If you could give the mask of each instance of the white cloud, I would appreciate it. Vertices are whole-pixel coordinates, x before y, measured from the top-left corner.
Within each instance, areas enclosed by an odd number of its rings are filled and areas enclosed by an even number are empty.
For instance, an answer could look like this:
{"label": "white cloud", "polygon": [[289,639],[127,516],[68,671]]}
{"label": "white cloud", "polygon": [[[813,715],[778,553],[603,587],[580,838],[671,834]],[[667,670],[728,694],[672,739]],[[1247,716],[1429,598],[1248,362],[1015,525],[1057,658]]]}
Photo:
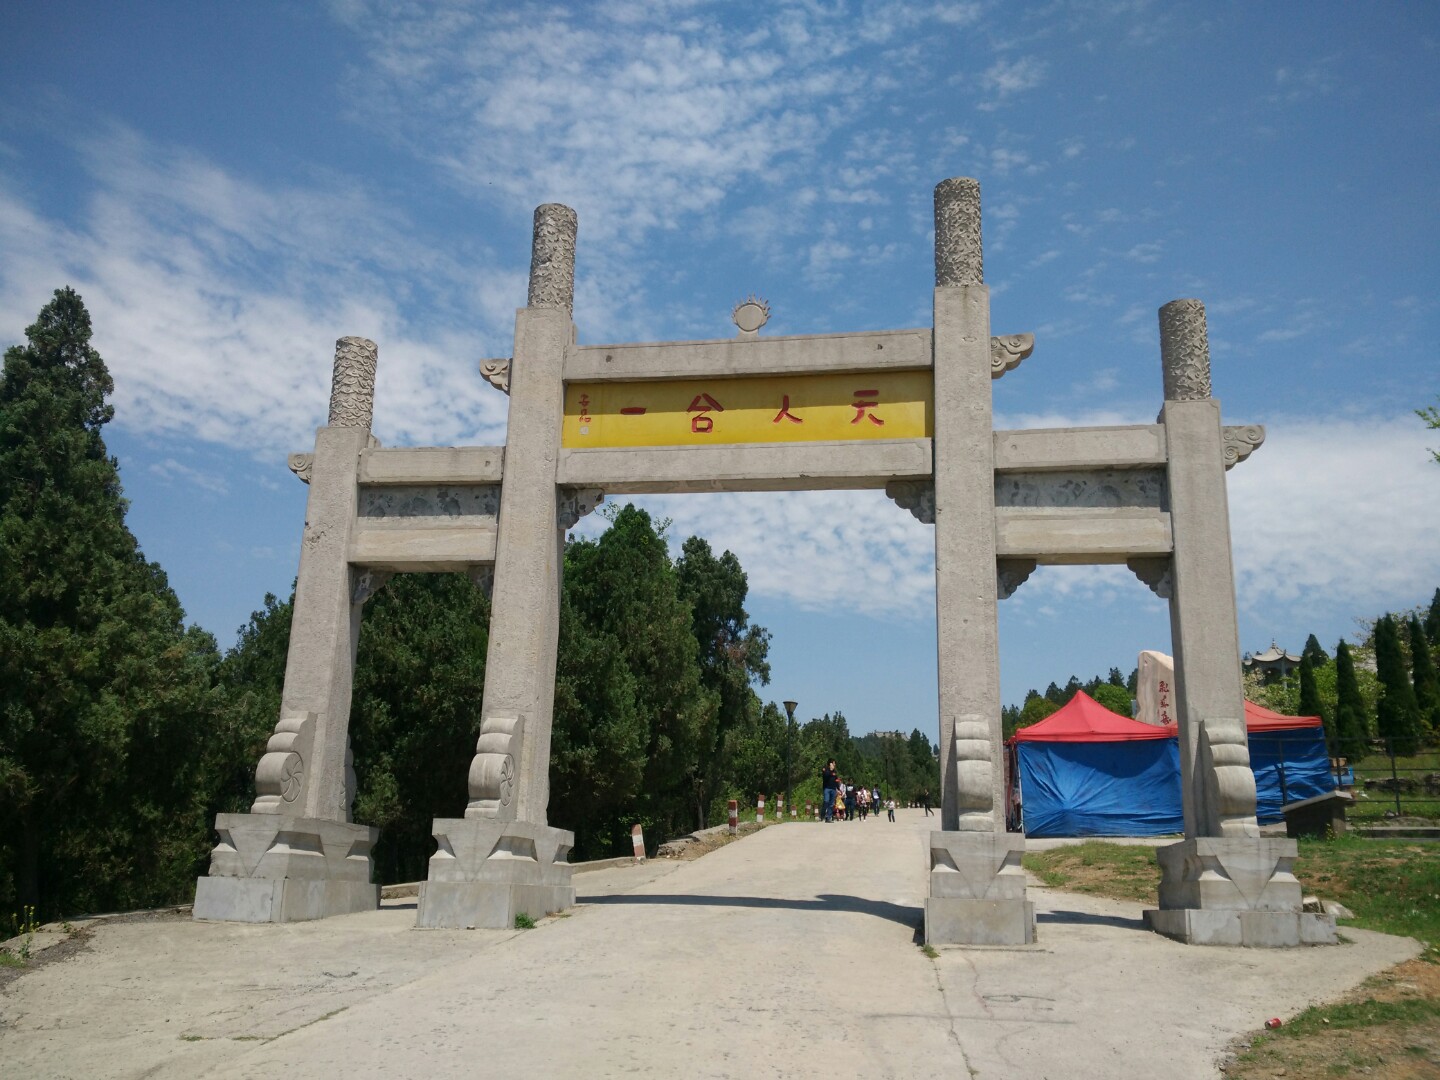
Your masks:
{"label": "white cloud", "polygon": [[1036,56],[1022,56],[1012,61],[1001,57],[980,76],[981,85],[992,97],[978,106],[983,111],[992,111],[1013,96],[1035,88],[1043,83],[1047,70],[1047,63]]}
{"label": "white cloud", "polygon": [[[54,288],[70,283],[83,295],[96,329],[95,343],[114,375],[117,426],[150,435],[185,437],[271,455],[306,446],[325,416],[334,340],[343,333],[367,336],[380,344],[375,432],[388,442],[493,442],[503,437],[504,399],[480,381],[473,361],[508,346],[508,325],[521,287],[492,331],[492,348],[444,315],[500,284],[516,287],[511,271],[480,285],[411,234],[404,218],[355,189],[327,178],[321,185],[279,191],[259,189],[194,156],[144,141],[122,130],[79,146],[92,171],[92,192],[75,225],[43,218],[13,193],[0,186],[0,248],[9,254],[0,266],[0,323],[11,333],[29,324]],[[424,290],[434,326],[418,333],[409,325],[396,296]]]}
{"label": "white cloud", "polygon": [[198,469],[186,465],[172,458],[167,458],[149,465],[149,471],[168,484],[178,479],[215,494],[229,494],[229,484],[223,476],[214,471]]}

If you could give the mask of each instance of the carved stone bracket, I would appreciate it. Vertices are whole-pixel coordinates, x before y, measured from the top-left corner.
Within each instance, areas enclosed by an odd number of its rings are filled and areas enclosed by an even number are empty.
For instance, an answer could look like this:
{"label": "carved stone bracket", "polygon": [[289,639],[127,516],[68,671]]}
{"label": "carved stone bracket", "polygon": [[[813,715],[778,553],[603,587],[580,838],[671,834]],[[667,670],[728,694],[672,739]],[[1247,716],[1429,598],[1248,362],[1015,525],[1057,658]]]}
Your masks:
{"label": "carved stone bracket", "polygon": [[524,724],[523,718],[492,716],[484,719],[469,773],[469,802],[466,817],[490,817],[514,821],[516,814],[515,795],[516,777]]}
{"label": "carved stone bracket", "polygon": [[997,558],[997,599],[1007,599],[1024,583],[1037,567],[1037,560],[1032,558]]}
{"label": "carved stone bracket", "polygon": [[1249,757],[1246,725],[1242,719],[1211,717],[1201,721],[1201,756],[1207,790],[1206,797],[1213,820],[1208,823],[1209,835],[1228,836],[1258,836],[1256,817],[1256,784]]}
{"label": "carved stone bracket", "polygon": [[958,717],[954,732],[951,751],[951,765],[957,790],[958,828],[961,832],[976,831],[985,832],[994,830],[992,780],[994,766],[991,757],[990,727],[980,715],[967,714]]}
{"label": "carved stone bracket", "polygon": [[512,358],[488,359],[479,361],[479,371],[483,378],[491,385],[504,393],[509,394],[510,373]]}
{"label": "carved stone bracket", "polygon": [[1266,434],[1263,426],[1256,425],[1246,426],[1224,426],[1223,431],[1223,440],[1222,455],[1224,466],[1227,471],[1236,464],[1247,459],[1263,442]]}
{"label": "carved stone bracket", "polygon": [[1029,333],[1001,336],[991,336],[991,379],[998,379],[1008,371],[1012,370],[1034,351],[1034,335]]}
{"label": "carved stone bracket", "polygon": [[495,573],[494,564],[477,564],[467,568],[466,574],[470,581],[488,597],[492,595]]}
{"label": "carved stone bracket", "polygon": [[298,814],[303,804],[301,800],[313,744],[315,712],[281,718],[267,744],[256,771],[256,798],[251,808],[252,814]]}
{"label": "carved stone bracket", "polygon": [[597,488],[560,488],[557,505],[557,525],[563,530],[567,531],[573,528],[579,520],[596,509],[604,499],[604,491]]}
{"label": "carved stone bracket", "polygon": [[909,510],[916,519],[925,524],[935,524],[935,510],[934,483],[930,480],[918,481],[892,481],[887,484],[885,490],[887,495],[903,509]]}
{"label": "carved stone bracket", "polygon": [[366,568],[356,572],[352,594],[352,604],[363,604],[380,590],[393,576],[392,572],[375,570]]}
{"label": "carved stone bracket", "polygon": [[1170,600],[1173,595],[1172,559],[1166,555],[1158,557],[1138,557],[1127,560],[1127,567],[1160,598]]}
{"label": "carved stone bracket", "polygon": [[314,460],[314,453],[296,453],[288,456],[287,464],[291,471],[305,484],[310,483]]}

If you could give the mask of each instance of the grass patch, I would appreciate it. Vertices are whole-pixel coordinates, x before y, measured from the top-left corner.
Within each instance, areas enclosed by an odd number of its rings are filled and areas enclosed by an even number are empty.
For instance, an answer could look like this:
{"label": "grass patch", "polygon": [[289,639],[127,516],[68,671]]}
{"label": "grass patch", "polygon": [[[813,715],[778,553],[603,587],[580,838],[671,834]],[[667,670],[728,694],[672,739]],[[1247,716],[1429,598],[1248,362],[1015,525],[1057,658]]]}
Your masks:
{"label": "grass patch", "polygon": [[532,917],[524,913],[517,913],[515,917],[514,925],[516,929],[526,930],[535,928],[535,922]]}
{"label": "grass patch", "polygon": [[20,956],[7,950],[0,950],[0,967],[11,968],[23,968],[26,964],[26,960]]}
{"label": "grass patch", "polygon": [[931,945],[927,943],[922,948],[922,952],[929,958],[933,960],[938,958],[939,954],[937,950]]}
{"label": "grass patch", "polygon": [[1037,875],[1046,886],[1118,899],[1154,903],[1157,895],[1160,875],[1153,848],[1146,846],[1127,846],[1089,839],[1081,844],[1037,852],[1027,852],[1023,857],[1023,866]]}
{"label": "grass patch", "polygon": [[1416,938],[1428,944],[1428,957],[1440,963],[1440,849],[1437,845],[1399,840],[1373,840],[1347,834],[1331,840],[1301,840],[1294,870],[1306,893],[1338,901],[1356,914],[1348,925]]}

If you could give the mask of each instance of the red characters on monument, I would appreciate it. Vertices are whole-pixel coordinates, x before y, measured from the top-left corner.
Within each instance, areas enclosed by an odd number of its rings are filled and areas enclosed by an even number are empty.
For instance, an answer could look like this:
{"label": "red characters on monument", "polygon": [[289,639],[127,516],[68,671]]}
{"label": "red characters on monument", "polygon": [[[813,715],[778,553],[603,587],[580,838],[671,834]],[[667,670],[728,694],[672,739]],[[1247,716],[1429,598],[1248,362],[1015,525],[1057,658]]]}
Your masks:
{"label": "red characters on monument", "polygon": [[1167,725],[1172,722],[1169,712],[1170,704],[1168,698],[1170,690],[1168,683],[1162,680],[1158,682],[1160,715],[1161,723]]}
{"label": "red characters on monument", "polygon": [[857,412],[850,424],[858,424],[862,418],[867,419],[876,426],[883,426],[886,422],[872,411],[878,404],[879,390],[875,389],[854,390],[855,401],[851,403]]}
{"label": "red characters on monument", "polygon": [[579,421],[583,423],[589,422],[591,418],[588,411],[590,402],[588,394],[582,393],[579,399],[578,403],[580,407]]}
{"label": "red characters on monument", "polygon": [[786,419],[794,423],[803,423],[803,419],[795,415],[790,412],[790,396],[787,394],[782,396],[782,404],[781,408],[772,421],[772,423],[779,423],[782,418]]}
{"label": "red characters on monument", "polygon": [[695,414],[692,418],[691,429],[693,433],[708,433],[714,430],[714,420],[706,414],[713,412],[723,412],[724,408],[719,402],[708,394],[703,392],[694,397],[686,411]]}

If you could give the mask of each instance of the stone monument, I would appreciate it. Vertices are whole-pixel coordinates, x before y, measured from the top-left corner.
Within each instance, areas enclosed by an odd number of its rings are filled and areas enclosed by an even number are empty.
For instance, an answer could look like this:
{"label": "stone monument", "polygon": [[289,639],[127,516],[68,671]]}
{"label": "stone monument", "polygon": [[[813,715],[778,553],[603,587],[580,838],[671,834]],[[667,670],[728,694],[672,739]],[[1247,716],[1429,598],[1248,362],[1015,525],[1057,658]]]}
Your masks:
{"label": "stone monument", "polygon": [[1035,920],[1020,862],[1025,838],[1004,830],[997,607],[1042,563],[1124,563],[1170,604],[1187,839],[1160,852],[1164,878],[1150,926],[1187,942],[1274,945],[1333,940],[1333,919],[1301,914],[1294,841],[1259,838],[1246,740],[1224,474],[1264,440],[1261,427],[1224,427],[1211,388],[1204,311],[1198,300],[1176,300],[1160,309],[1164,408],[1151,426],[994,431],[990,386],[1032,354],[1032,334],[992,335],[983,266],[979,183],[959,177],[936,186],[933,327],[845,334],[760,337],[769,306],[752,295],[735,307],[735,339],[581,346],[572,318],[577,222],[572,209],[550,203],[536,209],[527,307],[518,311],[513,357],[480,361],[481,376],[511,398],[505,447],[385,449],[368,433],[376,346],[352,337],[338,342],[330,418],[310,454],[292,456],[291,468],[311,486],[281,716],[258,770],[251,814],[219,816],[210,874],[198,882],[195,917],[271,921],[321,917],[376,906],[369,853],[377,831],[351,823],[347,728],[359,620],[365,600],[396,571],[461,571],[493,590],[486,684],[464,816],[434,821],[437,847],[419,897],[420,927],[511,926],[517,913],[537,917],[574,903],[567,855],[574,836],[547,823],[548,775],[563,544],[568,530],[607,495],[665,492],[883,488],[898,505],[934,527],[942,783],[940,830],[928,837],[927,943],[1016,945],[1033,942]]}

